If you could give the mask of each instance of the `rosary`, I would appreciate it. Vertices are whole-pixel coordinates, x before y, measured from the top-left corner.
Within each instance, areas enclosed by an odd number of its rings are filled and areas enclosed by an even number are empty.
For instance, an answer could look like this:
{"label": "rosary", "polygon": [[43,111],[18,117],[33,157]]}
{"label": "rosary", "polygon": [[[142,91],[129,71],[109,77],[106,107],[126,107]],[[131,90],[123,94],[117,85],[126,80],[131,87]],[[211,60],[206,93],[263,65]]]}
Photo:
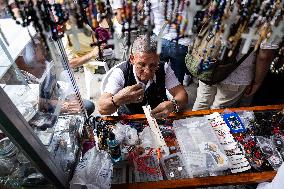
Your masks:
{"label": "rosary", "polygon": [[[283,3],[279,0],[262,1],[252,0],[242,1],[214,0],[210,1],[206,0],[160,0],[159,9],[167,26],[175,30],[176,34],[174,41],[178,44],[178,40],[182,38],[187,38],[191,40],[189,47],[189,52],[197,50],[200,34],[206,29],[204,34],[206,39],[199,54],[200,70],[210,69],[216,60],[223,60],[229,57],[234,57],[240,49],[242,54],[246,54],[251,47],[256,51],[262,42],[272,43],[276,40],[284,36]],[[80,0],[76,1],[68,0],[61,4],[57,3],[52,4],[47,0],[39,0],[35,2],[31,0],[23,1],[15,0],[13,6],[6,0],[7,8],[12,18],[19,24],[25,27],[33,25],[45,44],[49,35],[54,40],[58,40],[64,36],[65,28],[65,22],[74,19],[72,27],[76,26],[79,30],[89,27],[97,39],[93,41],[90,45],[99,47],[99,56],[102,57],[102,44],[107,44],[109,39],[113,39],[114,30],[112,20],[114,15],[112,11],[110,1],[96,0]],[[123,36],[126,36],[126,45],[130,48],[132,41],[133,32],[147,34],[149,41],[154,29],[152,7],[151,0],[124,0],[122,10],[122,30]],[[283,63],[281,62],[283,54],[283,42],[280,45],[278,56],[273,60],[270,68],[273,73],[283,73],[284,69]],[[107,35],[99,29],[99,24],[104,20],[108,21],[109,31],[108,37],[99,38]],[[157,37],[158,47],[157,51],[159,55],[161,47],[160,41],[163,36],[163,32]],[[19,14],[14,13],[16,7]],[[244,45],[240,47],[242,40]],[[76,32],[72,30],[68,33]],[[78,43],[73,45],[77,47]],[[162,31],[166,28],[162,27]]]}
{"label": "rosary", "polygon": [[278,55],[275,57],[270,66],[270,69],[271,73],[278,74],[282,74],[284,71],[284,57],[283,59],[284,55],[284,49],[283,42],[284,44],[284,39],[282,39],[282,42],[279,48]]}

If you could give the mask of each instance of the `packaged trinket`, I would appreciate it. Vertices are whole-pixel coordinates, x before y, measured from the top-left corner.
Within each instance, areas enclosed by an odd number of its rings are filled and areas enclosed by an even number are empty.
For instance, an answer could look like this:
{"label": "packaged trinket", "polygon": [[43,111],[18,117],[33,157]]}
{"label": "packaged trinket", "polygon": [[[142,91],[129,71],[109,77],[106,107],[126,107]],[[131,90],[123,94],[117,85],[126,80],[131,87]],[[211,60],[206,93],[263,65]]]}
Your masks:
{"label": "packaged trinket", "polygon": [[161,163],[166,176],[168,180],[172,180],[179,179],[187,178],[187,176],[188,176],[186,171],[182,160],[182,156],[181,153],[177,152],[179,153],[172,154],[168,156],[166,156],[161,159]]}
{"label": "packaged trinket", "polygon": [[223,114],[222,116],[225,122],[230,129],[230,130],[232,133],[236,133],[245,132],[246,130],[246,129],[243,123],[237,113],[233,112],[234,113]]}
{"label": "packaged trinket", "polygon": [[184,159],[185,165],[186,170],[189,176],[204,174],[208,172],[212,172],[224,170],[228,169],[230,167],[230,163],[222,147],[211,126],[209,121],[204,117],[193,117],[195,118],[190,118],[178,120],[173,121],[173,125],[180,150]]}
{"label": "packaged trinket", "polygon": [[280,154],[277,150],[272,144],[272,141],[269,139],[264,137],[258,136],[257,135],[256,139],[258,143],[257,144],[260,148],[265,157],[274,170],[277,170],[281,165],[283,161],[283,160]]}

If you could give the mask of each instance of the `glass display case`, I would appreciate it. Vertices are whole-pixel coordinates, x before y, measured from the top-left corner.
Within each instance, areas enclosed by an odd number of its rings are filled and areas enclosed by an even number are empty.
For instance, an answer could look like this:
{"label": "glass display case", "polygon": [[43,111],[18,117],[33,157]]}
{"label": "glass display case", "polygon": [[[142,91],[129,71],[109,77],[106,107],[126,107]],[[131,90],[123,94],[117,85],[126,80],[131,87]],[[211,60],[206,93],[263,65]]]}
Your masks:
{"label": "glass display case", "polygon": [[15,24],[13,19],[0,19],[0,26],[10,23],[9,27],[1,27],[0,48],[0,141],[0,185],[4,185],[10,187],[28,187],[39,186],[49,188],[68,188],[68,181],[73,172],[80,153],[80,135],[83,124],[85,120],[85,112],[82,100],[72,72],[69,67],[61,41],[56,41],[50,40],[45,44],[31,28],[23,28]]}

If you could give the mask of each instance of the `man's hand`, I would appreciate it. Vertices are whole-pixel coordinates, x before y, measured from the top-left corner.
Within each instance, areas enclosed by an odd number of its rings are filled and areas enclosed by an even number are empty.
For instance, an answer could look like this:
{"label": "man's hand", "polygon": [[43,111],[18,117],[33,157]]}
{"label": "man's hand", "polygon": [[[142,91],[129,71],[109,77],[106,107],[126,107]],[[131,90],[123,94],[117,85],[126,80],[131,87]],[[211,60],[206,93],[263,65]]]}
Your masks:
{"label": "man's hand", "polygon": [[165,101],[161,103],[156,107],[156,108],[151,111],[151,114],[154,118],[161,119],[168,117],[170,113],[172,113],[174,109],[174,106],[172,102],[170,101]]}
{"label": "man's hand", "polygon": [[62,113],[73,113],[80,112],[81,108],[80,107],[80,103],[79,105],[78,101],[74,100],[75,101],[68,101],[63,103],[61,110]]}
{"label": "man's hand", "polygon": [[[98,46],[94,46],[92,51],[90,52],[91,58],[89,59],[93,58],[97,58],[99,55],[99,47]],[[103,54],[103,50],[106,48],[107,44],[106,43],[102,43],[100,46],[100,49]]]}
{"label": "man's hand", "polygon": [[[74,58],[70,60],[69,61],[69,66],[70,64],[71,68],[74,68],[80,66],[86,63],[93,58],[94,58],[94,59],[99,57],[99,50],[98,46],[94,46],[96,47],[92,47],[94,48],[86,54],[80,57]],[[105,44],[102,44],[100,48],[101,50],[102,52],[103,50],[106,46]]]}
{"label": "man's hand", "polygon": [[244,96],[248,96],[246,97],[254,95],[257,91],[261,85],[262,84],[253,83],[255,84],[252,84],[246,87],[245,91]]}
{"label": "man's hand", "polygon": [[141,84],[137,84],[130,86],[126,87],[121,90],[116,94],[115,94],[113,98],[116,104],[118,105],[134,103],[139,103],[143,101],[144,94],[144,90]]}
{"label": "man's hand", "polygon": [[[94,57],[97,58],[99,55],[99,50],[98,46],[95,46],[91,52],[90,53],[90,57],[91,55],[90,59]],[[100,49],[103,50],[103,48]]]}

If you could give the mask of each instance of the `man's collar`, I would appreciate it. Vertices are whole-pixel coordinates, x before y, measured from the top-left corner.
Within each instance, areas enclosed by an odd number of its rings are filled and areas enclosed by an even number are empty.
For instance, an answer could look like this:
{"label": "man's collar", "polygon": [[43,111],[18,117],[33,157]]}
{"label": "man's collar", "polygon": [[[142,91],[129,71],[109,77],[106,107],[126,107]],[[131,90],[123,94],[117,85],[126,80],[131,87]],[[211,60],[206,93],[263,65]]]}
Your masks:
{"label": "man's collar", "polygon": [[149,80],[148,81],[146,85],[141,81],[139,79],[136,74],[134,65],[133,67],[133,72],[135,79],[137,83],[141,83],[144,89],[146,90],[153,82],[153,81],[156,82],[156,75],[155,73],[153,79]]}

